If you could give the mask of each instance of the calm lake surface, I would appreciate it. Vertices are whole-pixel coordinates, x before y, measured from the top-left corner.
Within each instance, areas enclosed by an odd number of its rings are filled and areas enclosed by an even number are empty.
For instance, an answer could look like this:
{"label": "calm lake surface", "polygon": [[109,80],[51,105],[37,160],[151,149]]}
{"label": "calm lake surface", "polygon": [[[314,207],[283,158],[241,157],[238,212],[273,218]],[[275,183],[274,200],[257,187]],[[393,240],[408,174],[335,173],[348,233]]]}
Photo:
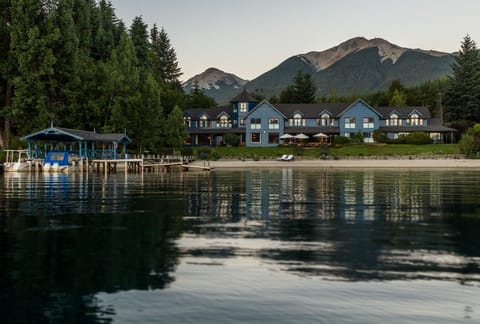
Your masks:
{"label": "calm lake surface", "polygon": [[207,322],[426,323],[480,322],[480,172],[470,170],[303,170],[287,169],[172,173],[138,175],[121,173],[107,176],[71,174],[48,175],[8,174],[0,176],[0,323],[138,323]]}

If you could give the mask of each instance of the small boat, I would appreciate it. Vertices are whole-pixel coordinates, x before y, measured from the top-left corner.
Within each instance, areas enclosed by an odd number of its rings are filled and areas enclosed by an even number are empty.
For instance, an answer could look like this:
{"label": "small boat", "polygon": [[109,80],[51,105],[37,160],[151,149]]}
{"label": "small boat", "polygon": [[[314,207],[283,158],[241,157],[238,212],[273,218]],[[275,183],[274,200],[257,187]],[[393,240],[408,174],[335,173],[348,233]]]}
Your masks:
{"label": "small boat", "polygon": [[16,172],[29,171],[31,164],[32,160],[29,155],[29,151],[25,149],[26,150],[4,150],[6,153],[6,160],[3,164],[3,170],[6,172]]}
{"label": "small boat", "polygon": [[44,172],[67,172],[68,170],[68,162],[69,158],[68,151],[50,151],[45,159],[42,168]]}

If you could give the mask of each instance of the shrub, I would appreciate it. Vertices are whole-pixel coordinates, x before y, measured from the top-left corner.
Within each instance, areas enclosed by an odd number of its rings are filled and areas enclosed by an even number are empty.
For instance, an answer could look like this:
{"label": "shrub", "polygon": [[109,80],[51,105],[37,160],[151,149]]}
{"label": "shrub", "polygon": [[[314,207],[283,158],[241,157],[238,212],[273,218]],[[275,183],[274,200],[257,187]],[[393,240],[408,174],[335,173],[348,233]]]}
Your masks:
{"label": "shrub", "polygon": [[390,140],[392,144],[407,144],[416,145],[431,144],[432,140],[428,134],[423,132],[416,132],[412,133],[409,133],[409,134],[405,136],[401,136],[394,140]]}
{"label": "shrub", "polygon": [[224,138],[226,144],[231,146],[235,147],[239,146],[240,142],[240,137],[232,133],[227,133]]}
{"label": "shrub", "polygon": [[348,137],[342,136],[335,136],[333,140],[333,144],[337,145],[341,145],[348,144],[350,143],[350,139]]}
{"label": "shrub", "polygon": [[473,158],[475,155],[475,151],[476,147],[475,138],[472,133],[473,132],[467,131],[466,133],[462,135],[461,139],[458,144],[459,144],[459,149],[462,154],[467,158]]}
{"label": "shrub", "polygon": [[379,130],[375,130],[373,134],[374,141],[378,143],[387,143],[389,142],[389,138],[381,131]]}

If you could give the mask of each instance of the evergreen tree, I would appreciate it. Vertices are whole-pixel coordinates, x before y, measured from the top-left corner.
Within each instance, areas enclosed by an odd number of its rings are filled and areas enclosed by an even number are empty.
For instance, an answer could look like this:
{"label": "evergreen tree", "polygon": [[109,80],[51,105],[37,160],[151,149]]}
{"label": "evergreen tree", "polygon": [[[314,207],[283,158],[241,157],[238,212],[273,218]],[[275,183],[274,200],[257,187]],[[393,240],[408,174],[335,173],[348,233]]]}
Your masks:
{"label": "evergreen tree", "polygon": [[176,53],[170,42],[168,35],[164,29],[159,32],[157,26],[154,25],[150,33],[151,43],[151,47],[153,54],[153,71],[159,81],[170,86],[179,84],[178,79],[182,74],[177,61]]}
{"label": "evergreen tree", "polygon": [[293,87],[295,92],[295,103],[311,103],[315,102],[315,95],[317,88],[315,81],[313,79],[311,74],[307,73],[303,73],[300,71],[298,71],[294,79],[294,83]]}
{"label": "evergreen tree", "polygon": [[10,51],[10,31],[9,26],[11,25],[10,8],[10,0],[0,0],[0,37],[3,41],[0,44],[0,147],[8,146],[11,138],[11,119],[13,116],[11,108],[11,104],[13,92],[13,86],[11,81],[15,72],[13,61]]}
{"label": "evergreen tree", "polygon": [[181,147],[185,138],[187,134],[186,128],[184,123],[183,118],[182,110],[176,105],[168,116],[166,123],[165,130],[165,138],[167,146],[172,147]]}
{"label": "evergreen tree", "polygon": [[58,28],[51,28],[51,6],[43,6],[42,2],[34,0],[19,0],[12,3],[11,11],[12,15],[10,29],[11,43],[11,55],[15,59],[14,63],[19,72],[12,81],[14,86],[15,96],[12,101],[13,113],[16,119],[21,122],[21,132],[26,132],[43,127],[56,119],[56,112],[52,111],[50,104],[51,85],[50,81],[55,73],[54,67],[57,61],[52,49],[61,36]]}
{"label": "evergreen tree", "polygon": [[149,59],[149,46],[147,26],[143,21],[142,17],[135,17],[130,28],[130,36],[132,40],[134,46],[137,59],[141,67],[147,68],[150,66]]}
{"label": "evergreen tree", "polygon": [[472,122],[480,122],[480,54],[475,42],[467,35],[462,42],[460,51],[455,61],[452,65],[452,76],[449,77],[445,95],[445,116],[447,121],[453,121],[466,120]]}
{"label": "evergreen tree", "polygon": [[397,89],[396,88],[393,92],[393,94],[389,104],[390,107],[402,107],[406,106],[406,97],[404,93]]}
{"label": "evergreen tree", "polygon": [[216,107],[217,105],[216,101],[212,98],[204,94],[199,87],[198,82],[199,81],[194,81],[193,86],[191,92],[187,95],[186,100],[186,107],[191,108],[203,108]]}
{"label": "evergreen tree", "polygon": [[294,83],[281,92],[279,100],[282,103],[311,103],[315,102],[315,94],[317,90],[317,87],[311,75],[312,74],[304,73],[302,71],[298,71],[294,79]]}

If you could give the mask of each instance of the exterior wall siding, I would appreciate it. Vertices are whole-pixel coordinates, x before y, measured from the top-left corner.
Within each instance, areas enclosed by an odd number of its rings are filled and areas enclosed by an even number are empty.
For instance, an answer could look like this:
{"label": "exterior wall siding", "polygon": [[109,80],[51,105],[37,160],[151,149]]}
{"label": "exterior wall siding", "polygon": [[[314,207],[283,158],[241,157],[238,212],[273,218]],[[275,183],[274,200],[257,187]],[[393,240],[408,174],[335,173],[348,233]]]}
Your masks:
{"label": "exterior wall siding", "polygon": [[[346,136],[347,133],[352,134],[359,133],[370,133],[374,131],[379,128],[380,124],[380,119],[379,115],[368,106],[361,101],[357,101],[339,116],[338,121],[341,136]],[[373,118],[373,128],[364,128],[363,121],[364,118]],[[355,118],[355,125],[349,125],[353,128],[347,128],[346,122],[346,118]]]}
{"label": "exterior wall siding", "polygon": [[[252,113],[247,116],[246,123],[246,146],[256,146],[269,147],[277,146],[279,143],[269,143],[269,137],[280,136],[283,134],[285,125],[285,120],[283,116],[274,109],[267,103],[261,103]],[[272,118],[278,119],[279,123],[278,125],[278,129],[269,129],[269,119]],[[261,125],[259,129],[252,129],[251,123],[252,119],[261,120]],[[253,136],[253,133],[258,134],[258,138]],[[257,140],[253,141],[252,142],[252,138]]]}

